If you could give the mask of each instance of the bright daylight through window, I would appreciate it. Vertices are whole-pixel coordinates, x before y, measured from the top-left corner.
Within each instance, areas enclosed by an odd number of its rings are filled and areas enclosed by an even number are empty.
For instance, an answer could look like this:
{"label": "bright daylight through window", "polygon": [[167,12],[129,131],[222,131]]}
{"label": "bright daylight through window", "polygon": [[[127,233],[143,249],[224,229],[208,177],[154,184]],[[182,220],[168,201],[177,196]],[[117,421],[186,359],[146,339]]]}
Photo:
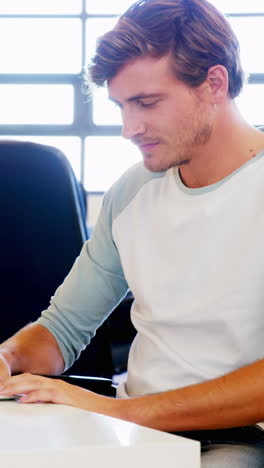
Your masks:
{"label": "bright daylight through window", "polygon": [[[16,138],[42,142],[55,145],[62,149],[68,157],[78,178],[82,181],[87,191],[94,194],[103,193],[119,176],[128,167],[141,159],[139,151],[131,144],[120,137],[121,123],[119,111],[107,98],[107,93],[105,89],[94,90],[92,101],[83,94],[81,74],[83,68],[93,54],[97,38],[112,27],[121,13],[134,2],[130,0],[42,0],[0,0],[0,42],[6,46],[0,50],[0,138]],[[264,125],[262,108],[264,103],[264,54],[262,45],[264,37],[264,0],[241,1],[237,0],[212,0],[216,7],[226,14],[240,40],[242,63],[249,77],[249,81],[237,101],[244,115],[254,125]]]}

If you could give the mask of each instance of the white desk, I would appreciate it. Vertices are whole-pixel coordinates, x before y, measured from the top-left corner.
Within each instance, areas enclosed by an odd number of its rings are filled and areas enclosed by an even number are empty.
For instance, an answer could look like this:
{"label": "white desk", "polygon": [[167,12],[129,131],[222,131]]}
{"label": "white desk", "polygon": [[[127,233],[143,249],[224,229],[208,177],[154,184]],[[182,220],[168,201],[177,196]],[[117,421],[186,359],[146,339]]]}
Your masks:
{"label": "white desk", "polygon": [[108,468],[139,468],[143,467],[160,468],[200,468],[200,446],[198,442],[136,425],[127,422],[78,409],[62,405],[42,404],[25,405],[12,401],[0,401],[0,466],[4,468]]}

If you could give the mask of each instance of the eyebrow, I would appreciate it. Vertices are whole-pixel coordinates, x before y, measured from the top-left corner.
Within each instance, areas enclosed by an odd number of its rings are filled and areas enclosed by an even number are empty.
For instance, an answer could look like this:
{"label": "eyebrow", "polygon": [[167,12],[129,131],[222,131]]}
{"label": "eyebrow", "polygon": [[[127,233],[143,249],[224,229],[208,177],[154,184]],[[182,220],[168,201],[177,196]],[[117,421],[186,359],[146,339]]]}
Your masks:
{"label": "eyebrow", "polygon": [[[161,98],[166,96],[166,93],[140,93],[140,94],[133,96],[127,99],[126,98],[126,102],[132,102],[143,99]],[[109,96],[109,99],[116,104],[121,107],[122,107],[122,104],[117,101]]]}

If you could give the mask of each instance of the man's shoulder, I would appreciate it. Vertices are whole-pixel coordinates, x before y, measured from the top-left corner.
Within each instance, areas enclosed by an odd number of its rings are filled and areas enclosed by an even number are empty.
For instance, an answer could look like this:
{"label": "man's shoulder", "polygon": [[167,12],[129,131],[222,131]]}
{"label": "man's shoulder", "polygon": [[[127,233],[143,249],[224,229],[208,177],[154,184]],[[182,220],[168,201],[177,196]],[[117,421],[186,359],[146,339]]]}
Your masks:
{"label": "man's shoulder", "polygon": [[127,196],[131,193],[136,193],[147,183],[154,179],[162,177],[164,174],[164,172],[151,172],[150,170],[146,169],[143,163],[139,162],[131,167],[125,171],[123,175],[114,183],[111,189],[112,196],[114,196],[122,190],[123,193],[127,192]]}
{"label": "man's shoulder", "polygon": [[130,203],[139,192],[145,185],[158,178],[162,178],[166,172],[152,172],[145,168],[144,164],[141,162],[134,165],[127,170],[113,185],[106,195],[106,198],[112,206],[112,213],[113,219],[117,217]]}

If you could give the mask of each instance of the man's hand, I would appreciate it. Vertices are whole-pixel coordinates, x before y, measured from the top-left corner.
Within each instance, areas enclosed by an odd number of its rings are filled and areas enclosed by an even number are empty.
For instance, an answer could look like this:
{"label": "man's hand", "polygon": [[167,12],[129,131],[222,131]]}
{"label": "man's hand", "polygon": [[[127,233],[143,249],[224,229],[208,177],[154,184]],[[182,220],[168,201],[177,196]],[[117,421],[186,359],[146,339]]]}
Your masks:
{"label": "man's hand", "polygon": [[110,398],[104,397],[101,396],[89,391],[58,379],[55,380],[50,378],[32,374],[26,373],[7,378],[7,379],[0,384],[0,396],[14,396],[18,395],[18,401],[22,403],[33,403],[42,402],[63,404],[80,408],[96,412],[102,412],[104,404],[104,400],[110,400]]}
{"label": "man's hand", "polygon": [[7,380],[11,375],[11,370],[8,362],[5,356],[4,357],[4,353],[0,352],[0,384],[1,384]]}

